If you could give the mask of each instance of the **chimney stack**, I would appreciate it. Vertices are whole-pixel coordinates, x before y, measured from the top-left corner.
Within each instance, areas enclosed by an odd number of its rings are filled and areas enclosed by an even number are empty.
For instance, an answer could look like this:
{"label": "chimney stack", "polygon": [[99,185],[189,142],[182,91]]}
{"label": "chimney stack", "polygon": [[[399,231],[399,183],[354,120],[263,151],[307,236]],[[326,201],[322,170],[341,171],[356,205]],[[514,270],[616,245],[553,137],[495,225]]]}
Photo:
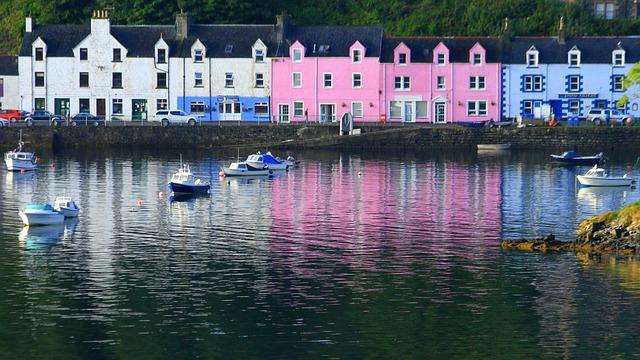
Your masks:
{"label": "chimney stack", "polygon": [[287,39],[288,33],[288,28],[290,24],[290,16],[283,12],[276,16],[276,39],[278,43],[281,43]]}
{"label": "chimney stack", "polygon": [[34,23],[34,22],[32,17],[30,13],[25,19],[25,32],[29,33],[33,31]]}
{"label": "chimney stack", "polygon": [[176,35],[179,40],[185,40],[189,35],[189,29],[192,23],[192,17],[187,13],[182,13],[182,8],[180,13],[176,15]]}
{"label": "chimney stack", "polygon": [[560,21],[558,35],[558,43],[564,45],[566,42],[566,37],[564,23],[564,18],[562,17],[561,16]]}

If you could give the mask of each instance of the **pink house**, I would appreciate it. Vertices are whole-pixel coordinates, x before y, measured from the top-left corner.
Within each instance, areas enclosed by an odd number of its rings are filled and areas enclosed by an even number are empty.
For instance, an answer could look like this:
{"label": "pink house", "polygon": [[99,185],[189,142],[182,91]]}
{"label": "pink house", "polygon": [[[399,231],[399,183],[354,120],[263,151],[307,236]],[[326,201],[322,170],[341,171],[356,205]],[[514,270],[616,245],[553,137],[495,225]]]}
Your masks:
{"label": "pink house", "polygon": [[378,26],[297,26],[289,25],[284,31],[281,55],[276,54],[272,60],[272,68],[271,105],[272,119],[278,122],[330,122],[337,121],[344,113],[351,113],[356,121],[378,121],[381,113],[380,107],[382,95],[381,86],[380,60],[383,30]]}
{"label": "pink house", "polygon": [[389,122],[418,122],[447,123],[463,121],[472,121],[499,120],[501,88],[500,76],[501,66],[499,58],[500,52],[500,44],[498,38],[440,38],[424,37],[402,38],[388,37],[384,39],[382,61],[384,84],[382,106],[387,110],[386,117]]}

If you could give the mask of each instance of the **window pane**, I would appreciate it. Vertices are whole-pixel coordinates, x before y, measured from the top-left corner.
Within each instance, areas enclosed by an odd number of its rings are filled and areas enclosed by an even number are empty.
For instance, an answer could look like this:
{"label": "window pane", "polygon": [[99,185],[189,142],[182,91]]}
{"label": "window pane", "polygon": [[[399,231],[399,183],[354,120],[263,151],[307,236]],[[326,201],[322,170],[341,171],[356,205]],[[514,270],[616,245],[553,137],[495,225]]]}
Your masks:
{"label": "window pane", "polygon": [[400,118],[401,116],[401,102],[397,101],[391,101],[390,104],[390,117],[393,118]]}
{"label": "window pane", "polygon": [[423,117],[421,118],[427,117],[428,106],[426,101],[417,101],[416,104],[416,117]]}

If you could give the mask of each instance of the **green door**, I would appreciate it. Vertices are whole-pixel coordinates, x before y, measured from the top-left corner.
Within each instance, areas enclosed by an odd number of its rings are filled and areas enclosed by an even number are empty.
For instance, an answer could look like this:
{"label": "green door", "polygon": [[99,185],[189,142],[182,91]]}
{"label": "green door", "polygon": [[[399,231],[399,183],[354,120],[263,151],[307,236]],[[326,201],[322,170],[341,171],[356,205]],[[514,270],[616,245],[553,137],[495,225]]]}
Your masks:
{"label": "green door", "polygon": [[146,110],[147,103],[146,99],[133,99],[132,102],[132,120],[134,121],[138,121],[147,120],[147,108]]}
{"label": "green door", "polygon": [[58,98],[54,99],[54,110],[55,114],[59,115],[63,115],[67,118],[70,114],[69,115],[70,105],[70,99],[66,98]]}

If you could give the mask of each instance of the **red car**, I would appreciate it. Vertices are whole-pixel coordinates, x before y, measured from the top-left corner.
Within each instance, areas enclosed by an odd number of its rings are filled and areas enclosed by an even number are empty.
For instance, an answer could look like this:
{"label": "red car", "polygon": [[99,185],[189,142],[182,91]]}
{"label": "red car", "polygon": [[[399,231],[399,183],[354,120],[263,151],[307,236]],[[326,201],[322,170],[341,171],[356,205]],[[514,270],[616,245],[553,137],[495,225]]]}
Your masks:
{"label": "red car", "polygon": [[2,118],[8,120],[13,123],[14,122],[24,119],[26,117],[28,113],[24,111],[13,109],[4,109],[0,110],[0,118]]}

